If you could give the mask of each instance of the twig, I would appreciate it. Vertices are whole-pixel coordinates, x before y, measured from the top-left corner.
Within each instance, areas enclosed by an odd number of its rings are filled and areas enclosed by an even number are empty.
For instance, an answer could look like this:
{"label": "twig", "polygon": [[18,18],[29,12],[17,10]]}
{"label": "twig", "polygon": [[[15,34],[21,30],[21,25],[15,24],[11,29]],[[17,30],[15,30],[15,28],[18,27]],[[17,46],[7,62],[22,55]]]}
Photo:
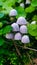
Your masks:
{"label": "twig", "polygon": [[25,63],[22,59],[22,56],[19,50],[17,45],[14,43],[14,45],[19,56],[21,60],[21,63],[23,63],[23,65],[25,65]]}
{"label": "twig", "polygon": [[24,49],[28,49],[33,51],[37,51],[36,49],[28,48],[29,47],[24,47]]}
{"label": "twig", "polygon": [[[24,49],[32,50],[33,51],[37,51],[36,49],[29,48],[25,46],[24,47],[19,45],[18,46]],[[34,65],[34,61],[32,60],[31,59],[29,54],[27,53],[28,56],[30,61],[31,65]]]}
{"label": "twig", "polygon": [[35,49],[24,46],[25,47],[17,45],[20,47],[24,49],[33,50],[31,51],[36,51],[37,53],[37,50]]}
{"label": "twig", "polygon": [[16,44],[14,42],[14,45],[19,56],[21,56],[21,55],[18,49]]}

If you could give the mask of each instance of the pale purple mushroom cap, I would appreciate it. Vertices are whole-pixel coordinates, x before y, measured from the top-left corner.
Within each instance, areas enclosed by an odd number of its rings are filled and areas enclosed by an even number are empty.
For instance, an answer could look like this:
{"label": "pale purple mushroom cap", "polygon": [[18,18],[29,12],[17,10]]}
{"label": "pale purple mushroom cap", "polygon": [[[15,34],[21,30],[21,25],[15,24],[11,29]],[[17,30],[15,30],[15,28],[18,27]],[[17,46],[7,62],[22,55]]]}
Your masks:
{"label": "pale purple mushroom cap", "polygon": [[14,37],[14,40],[21,40],[22,36],[20,33],[16,33]]}
{"label": "pale purple mushroom cap", "polygon": [[18,18],[16,23],[20,25],[24,25],[28,23],[27,22],[25,18],[24,17],[20,17]]}
{"label": "pale purple mushroom cap", "polygon": [[19,25],[17,23],[13,23],[12,25],[11,23],[11,27],[14,29],[12,30],[16,32],[19,31]]}
{"label": "pale purple mushroom cap", "polygon": [[12,9],[9,14],[9,16],[16,16],[17,14],[17,10],[13,9]]}
{"label": "pale purple mushroom cap", "polygon": [[14,34],[10,33],[8,33],[8,35],[7,33],[5,37],[8,39],[13,39],[14,38]]}
{"label": "pale purple mushroom cap", "polygon": [[23,25],[21,26],[20,27],[20,32],[23,34],[28,33],[27,28],[27,26]]}
{"label": "pale purple mushroom cap", "polygon": [[22,43],[30,43],[30,40],[28,35],[24,35],[21,40]]}

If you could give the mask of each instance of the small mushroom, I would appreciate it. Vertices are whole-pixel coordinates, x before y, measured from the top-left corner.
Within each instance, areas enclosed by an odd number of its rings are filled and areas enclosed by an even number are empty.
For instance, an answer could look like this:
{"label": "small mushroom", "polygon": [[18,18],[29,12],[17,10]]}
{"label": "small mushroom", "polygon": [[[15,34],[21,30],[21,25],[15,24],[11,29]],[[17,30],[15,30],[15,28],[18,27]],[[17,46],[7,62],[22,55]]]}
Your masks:
{"label": "small mushroom", "polygon": [[30,4],[32,2],[30,0],[26,0],[26,4]]}
{"label": "small mushroom", "polygon": [[36,24],[36,21],[32,21],[31,24]]}
{"label": "small mushroom", "polygon": [[11,27],[14,29],[12,30],[16,32],[19,31],[19,25],[17,23],[13,23],[12,25],[11,23]]}
{"label": "small mushroom", "polygon": [[17,10],[13,9],[12,9],[9,14],[9,16],[16,16],[17,14]]}
{"label": "small mushroom", "polygon": [[27,26],[23,25],[21,26],[20,27],[20,31],[22,34],[26,34],[27,32]]}
{"label": "small mushroom", "polygon": [[24,7],[24,3],[20,3],[20,5],[23,9]]}
{"label": "small mushroom", "polygon": [[7,33],[5,37],[8,39],[13,39],[14,38],[14,34],[10,33],[8,33],[8,35]]}
{"label": "small mushroom", "polygon": [[16,33],[14,37],[14,40],[21,40],[22,36],[21,33]]}
{"label": "small mushroom", "polygon": [[30,40],[28,35],[24,35],[21,40],[22,43],[30,43]]}
{"label": "small mushroom", "polygon": [[16,23],[20,25],[24,25],[28,23],[27,22],[25,18],[24,17],[20,17],[18,18]]}

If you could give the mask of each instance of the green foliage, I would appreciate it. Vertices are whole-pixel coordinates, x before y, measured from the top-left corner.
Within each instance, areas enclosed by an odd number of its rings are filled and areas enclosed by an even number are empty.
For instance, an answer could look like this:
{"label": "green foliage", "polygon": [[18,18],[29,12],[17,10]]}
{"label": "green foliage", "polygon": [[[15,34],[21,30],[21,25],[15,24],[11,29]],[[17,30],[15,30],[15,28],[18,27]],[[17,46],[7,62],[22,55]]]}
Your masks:
{"label": "green foliage", "polygon": [[37,0],[35,1],[36,0],[32,0],[32,1],[31,5],[35,7],[37,6]]}
{"label": "green foliage", "polygon": [[8,33],[12,30],[12,28],[9,24],[8,26],[6,26],[0,30],[0,35],[4,35]]}
{"label": "green foliage", "polygon": [[31,24],[29,25],[28,26],[28,30],[29,34],[31,34],[33,36],[37,36],[37,32],[36,34],[37,30],[37,24]]}
{"label": "green foliage", "polygon": [[0,13],[0,18],[4,17],[4,14],[2,13]]}
{"label": "green foliage", "polygon": [[34,7],[30,5],[30,6],[25,9],[26,12],[29,13],[33,12],[35,9]]}
{"label": "green foliage", "polygon": [[[0,37],[0,46],[2,46],[4,44],[4,40]],[[0,52],[1,52],[1,51],[0,50]]]}
{"label": "green foliage", "polygon": [[37,15],[34,15],[32,18],[32,20],[36,21],[37,23]]}
{"label": "green foliage", "polygon": [[17,0],[13,0],[15,1],[11,0],[8,1],[8,0],[3,1],[3,0],[2,1],[0,0],[0,4],[1,2],[0,6],[2,6],[2,8],[1,12],[5,14],[8,14],[12,8],[13,4],[14,6],[16,1],[17,3]]}
{"label": "green foliage", "polygon": [[0,22],[0,28],[2,28],[3,24],[4,23]]}
{"label": "green foliage", "polygon": [[26,15],[25,11],[22,7],[18,6],[20,7],[16,7],[16,9],[18,13],[17,18],[21,16],[26,17]]}

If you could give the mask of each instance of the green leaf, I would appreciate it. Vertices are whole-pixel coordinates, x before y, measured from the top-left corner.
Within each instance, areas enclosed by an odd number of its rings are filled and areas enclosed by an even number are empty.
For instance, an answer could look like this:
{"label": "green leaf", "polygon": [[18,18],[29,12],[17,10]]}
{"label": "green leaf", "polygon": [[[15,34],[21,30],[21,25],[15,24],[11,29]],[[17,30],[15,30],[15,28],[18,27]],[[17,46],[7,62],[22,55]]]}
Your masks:
{"label": "green leaf", "polygon": [[37,21],[37,15],[34,15],[32,18],[32,20]]}
{"label": "green leaf", "polygon": [[30,13],[34,11],[36,9],[32,6],[30,6],[26,8],[25,11],[26,13]]}
{"label": "green leaf", "polygon": [[25,11],[22,7],[18,6],[20,7],[16,7],[16,9],[18,13],[17,18],[21,16],[26,17],[26,15]]}
{"label": "green leaf", "polygon": [[[9,55],[10,51],[6,49],[2,48],[0,50],[0,54],[2,54]],[[6,50],[6,54],[5,52]]]}
{"label": "green leaf", "polygon": [[20,1],[22,0],[17,0],[18,3],[22,2]]}
{"label": "green leaf", "polygon": [[1,47],[4,43],[4,41],[1,37],[0,39],[0,45]]}
{"label": "green leaf", "polygon": [[4,17],[4,14],[2,13],[0,13],[0,18]]}
{"label": "green leaf", "polygon": [[28,25],[28,30],[29,34],[33,36],[37,36],[37,25],[35,24],[32,24]]}
{"label": "green leaf", "polygon": [[0,35],[1,35],[4,34],[2,35],[9,33],[12,29],[13,28],[9,25],[0,30]]}
{"label": "green leaf", "polygon": [[3,6],[3,2],[0,2],[0,6]]}
{"label": "green leaf", "polygon": [[12,1],[14,0],[8,0],[10,1],[6,0],[3,2],[2,11],[1,12],[5,14],[9,14],[10,10],[12,9],[12,5],[15,5],[15,3],[17,0]]}
{"label": "green leaf", "polygon": [[12,8],[13,7],[6,7],[6,10],[5,10],[0,11],[6,15],[7,14],[9,14],[9,13]]}
{"label": "green leaf", "polygon": [[4,23],[0,22],[0,28],[2,28],[3,24]]}
{"label": "green leaf", "polygon": [[0,64],[1,65],[3,65],[1,61]]}
{"label": "green leaf", "polygon": [[2,23],[5,24],[9,21],[3,20]]}
{"label": "green leaf", "polygon": [[9,25],[5,27],[4,27],[2,31],[3,33],[4,34],[9,33],[12,29],[13,28]]}
{"label": "green leaf", "polygon": [[16,0],[12,1],[14,0],[8,0],[10,1],[6,0],[3,5],[4,8],[9,7],[15,4]]}
{"label": "green leaf", "polygon": [[35,7],[36,5],[37,7],[37,0],[32,0],[32,1],[31,5]]}
{"label": "green leaf", "polygon": [[34,38],[37,40],[37,37]]}
{"label": "green leaf", "polygon": [[4,49],[1,48],[0,50],[0,54],[3,54],[4,53]]}
{"label": "green leaf", "polygon": [[3,31],[2,33],[2,29],[0,29],[0,35],[2,35]]}

